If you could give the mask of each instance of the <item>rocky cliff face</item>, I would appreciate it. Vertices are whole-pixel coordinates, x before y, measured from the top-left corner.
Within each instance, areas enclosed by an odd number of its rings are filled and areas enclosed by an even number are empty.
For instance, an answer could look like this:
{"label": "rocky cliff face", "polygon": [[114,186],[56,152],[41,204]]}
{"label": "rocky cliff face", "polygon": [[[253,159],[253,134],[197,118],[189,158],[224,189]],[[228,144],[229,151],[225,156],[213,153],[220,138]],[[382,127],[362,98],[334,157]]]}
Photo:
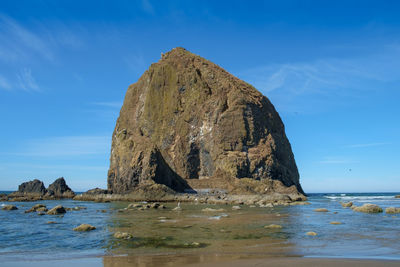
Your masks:
{"label": "rocky cliff face", "polygon": [[161,60],[150,67],[137,82],[129,87],[113,134],[110,164],[108,175],[108,190],[114,193],[127,193],[142,185],[156,183],[163,184],[177,191],[193,188],[219,188],[234,192],[240,185],[257,187],[260,183],[262,189],[256,189],[257,193],[267,193],[288,188],[293,192],[303,192],[300,185],[298,172],[290,144],[285,134],[283,123],[270,101],[253,87],[245,82],[233,76],[218,66],[182,48],[176,48],[162,56]]}

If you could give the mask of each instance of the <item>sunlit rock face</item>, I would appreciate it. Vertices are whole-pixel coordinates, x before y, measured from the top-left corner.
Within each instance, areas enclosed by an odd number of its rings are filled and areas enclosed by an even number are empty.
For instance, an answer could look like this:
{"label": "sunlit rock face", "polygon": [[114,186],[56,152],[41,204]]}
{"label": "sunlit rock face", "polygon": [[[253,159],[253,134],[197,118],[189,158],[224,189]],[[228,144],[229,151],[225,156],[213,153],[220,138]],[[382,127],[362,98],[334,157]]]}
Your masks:
{"label": "sunlit rock face", "polygon": [[[176,48],[163,55],[159,62],[152,64],[136,83],[129,87],[112,137],[112,144],[108,182],[108,189],[114,193],[128,193],[143,184],[161,183],[178,192],[191,188],[218,188],[230,191],[241,180],[259,181],[264,185],[270,184],[272,188],[262,187],[261,193],[270,193],[277,188],[290,188],[294,191],[303,192],[300,185],[298,172],[290,144],[285,134],[283,123],[271,102],[251,85],[235,77],[215,64],[182,48]],[[274,186],[278,180],[282,186]]]}

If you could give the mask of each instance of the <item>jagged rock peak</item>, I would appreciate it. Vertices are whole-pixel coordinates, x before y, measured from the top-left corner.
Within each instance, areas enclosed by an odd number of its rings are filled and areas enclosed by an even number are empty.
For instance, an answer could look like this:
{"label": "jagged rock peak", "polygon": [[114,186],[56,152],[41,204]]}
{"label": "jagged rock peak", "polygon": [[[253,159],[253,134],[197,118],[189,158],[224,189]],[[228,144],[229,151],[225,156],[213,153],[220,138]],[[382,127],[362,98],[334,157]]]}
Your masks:
{"label": "jagged rock peak", "polygon": [[279,191],[292,191],[303,192],[299,182],[299,175],[290,144],[285,134],[283,123],[271,102],[252,86],[230,74],[215,64],[182,48],[176,48],[162,55],[160,61],[151,65],[135,84],[129,86],[113,135],[108,182],[108,190],[115,193],[124,193],[132,191],[139,186],[155,183],[163,184],[177,191],[194,188],[220,188],[239,193],[241,187],[250,188],[249,193],[269,193]]}

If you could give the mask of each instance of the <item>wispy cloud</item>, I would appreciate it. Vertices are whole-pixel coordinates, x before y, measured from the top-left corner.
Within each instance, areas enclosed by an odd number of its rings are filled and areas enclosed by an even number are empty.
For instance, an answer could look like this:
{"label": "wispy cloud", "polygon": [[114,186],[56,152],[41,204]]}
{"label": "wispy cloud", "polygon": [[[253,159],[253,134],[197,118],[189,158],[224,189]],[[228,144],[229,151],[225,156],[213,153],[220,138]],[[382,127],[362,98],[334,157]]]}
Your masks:
{"label": "wispy cloud", "polygon": [[50,157],[66,157],[77,156],[94,155],[107,154],[110,148],[111,141],[109,136],[67,136],[63,137],[55,137],[40,139],[31,140],[24,144],[21,149],[13,154],[21,156]]}
{"label": "wispy cloud", "polygon": [[11,84],[6,78],[1,75],[0,76],[0,89],[9,90],[13,89],[12,88]]}
{"label": "wispy cloud", "polygon": [[[380,50],[361,57],[348,57],[326,58],[305,62],[289,62],[282,64],[270,64],[247,70],[239,74],[240,77],[254,85],[258,89],[273,99],[275,104],[284,110],[294,110],[300,106],[309,109],[317,109],[316,104],[324,98],[332,106],[332,96],[346,97],[347,100],[356,99],[363,96],[367,90],[384,90],[387,83],[400,81],[400,44],[382,46]],[[311,103],[307,101],[315,101]]]}
{"label": "wispy cloud", "polygon": [[381,142],[379,143],[371,143],[359,144],[355,144],[344,146],[347,148],[359,148],[372,147],[388,145],[391,143],[387,143]]}
{"label": "wispy cloud", "polygon": [[25,68],[18,74],[17,73],[18,86],[24,90],[27,91],[40,91],[40,89],[34,77],[33,77],[31,69]]}
{"label": "wispy cloud", "polygon": [[24,27],[11,18],[5,15],[0,15],[0,36],[2,41],[0,45],[0,54],[3,60],[14,60],[29,57],[31,53],[38,54],[48,60],[53,60],[54,56],[52,50],[48,45],[46,41],[44,40],[38,35]]}

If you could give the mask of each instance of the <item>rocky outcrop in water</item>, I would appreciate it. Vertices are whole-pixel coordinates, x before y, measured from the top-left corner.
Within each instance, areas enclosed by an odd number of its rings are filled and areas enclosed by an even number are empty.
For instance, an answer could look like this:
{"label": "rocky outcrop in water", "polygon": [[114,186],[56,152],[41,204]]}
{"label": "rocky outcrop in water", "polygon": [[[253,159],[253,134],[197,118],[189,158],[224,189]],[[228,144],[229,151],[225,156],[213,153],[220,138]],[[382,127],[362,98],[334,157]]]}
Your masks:
{"label": "rocky outcrop in water", "polygon": [[62,177],[55,180],[55,182],[50,185],[49,186],[47,190],[47,195],[52,196],[53,196],[56,198],[72,198],[76,195],[75,194],[69,187],[66,183],[64,178]]}
{"label": "rocky outcrop in water", "polygon": [[193,188],[217,188],[226,190],[234,194],[270,194],[277,192],[288,194],[303,193],[299,180],[299,175],[289,141],[286,136],[283,123],[271,102],[253,87],[245,82],[233,76],[215,64],[182,48],[176,48],[162,56],[161,60],[150,67],[137,82],[129,87],[112,138],[112,144],[108,182],[108,190],[115,194],[135,192],[137,188],[150,187],[153,183],[162,184],[178,192]]}
{"label": "rocky outcrop in water", "polygon": [[19,185],[18,191],[12,193],[6,196],[4,199],[10,201],[33,201],[45,199],[50,199],[73,198],[75,194],[68,186],[65,181],[63,177],[61,177],[51,184],[48,189],[46,189],[43,182],[37,179],[33,180],[34,181],[25,182]]}
{"label": "rocky outcrop in water", "polygon": [[42,195],[46,194],[47,191],[45,187],[43,182],[37,179],[32,180],[34,181],[25,182],[18,186],[18,193],[25,194],[33,194]]}

